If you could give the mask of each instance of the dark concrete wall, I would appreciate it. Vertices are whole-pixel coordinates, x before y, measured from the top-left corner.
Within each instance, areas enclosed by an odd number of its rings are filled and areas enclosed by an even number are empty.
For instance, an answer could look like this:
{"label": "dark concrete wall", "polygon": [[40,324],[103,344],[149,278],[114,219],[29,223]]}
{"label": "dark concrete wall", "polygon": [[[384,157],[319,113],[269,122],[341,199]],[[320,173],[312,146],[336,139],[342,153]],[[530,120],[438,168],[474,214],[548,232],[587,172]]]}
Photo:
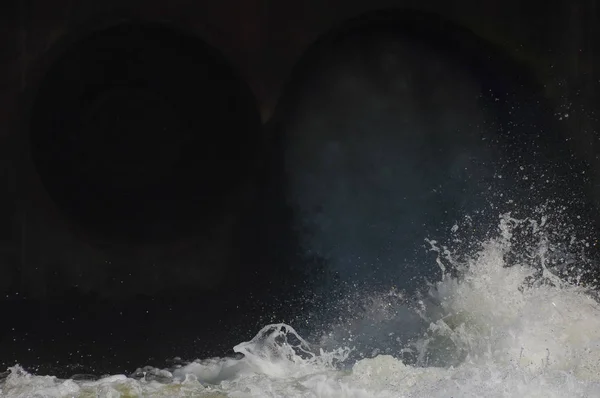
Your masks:
{"label": "dark concrete wall", "polygon": [[196,34],[222,51],[230,61],[248,80],[260,102],[265,118],[269,115],[292,68],[306,50],[318,37],[349,19],[369,11],[387,8],[408,8],[436,13],[467,28],[493,43],[499,44],[509,53],[531,65],[538,73],[539,79],[548,85],[548,93],[558,97],[564,89],[563,84],[554,79],[567,79],[571,88],[585,85],[588,92],[593,92],[591,85],[582,83],[593,73],[594,62],[597,58],[597,8],[595,0],[581,0],[570,2],[552,1],[541,7],[523,4],[519,1],[496,1],[483,3],[469,0],[459,2],[417,1],[318,1],[296,2],[246,1],[230,0],[216,3],[208,2],[174,1],[170,3],[134,1],[76,2],[63,0],[51,3],[30,0],[21,2],[4,13],[7,44],[5,59],[7,72],[3,77],[12,90],[22,90],[39,72],[40,60],[52,51],[60,40],[71,35],[77,36],[80,28],[127,16],[156,21],[169,21]]}
{"label": "dark concrete wall", "polygon": [[[189,1],[52,1],[31,0],[3,4],[1,28],[4,46],[1,53],[0,94],[0,191],[0,261],[4,274],[0,281],[0,292],[13,288],[30,295],[44,295],[49,288],[48,279],[39,275],[52,275],[57,268],[64,267],[70,283],[85,291],[100,291],[108,295],[150,293],[160,288],[194,287],[209,288],[225,278],[229,263],[234,261],[228,248],[234,244],[234,226],[239,215],[232,210],[203,237],[168,246],[154,245],[121,252],[100,249],[75,233],[43,187],[32,163],[27,140],[28,112],[42,76],[58,55],[85,30],[122,18],[137,18],[150,21],[165,21],[194,34],[219,49],[252,88],[264,122],[270,119],[293,68],[314,41],[322,35],[347,20],[368,11],[390,7],[406,7],[434,13],[472,31],[531,69],[556,108],[557,123],[564,123],[573,140],[579,156],[591,165],[590,202],[600,203],[600,161],[597,157],[599,143],[595,135],[598,123],[594,108],[598,102],[600,42],[598,35],[598,9],[595,0],[555,1],[539,6],[517,0],[484,2],[471,0],[461,2],[423,1],[321,1],[273,2],[265,0]],[[133,278],[123,285],[113,276],[118,269],[130,270]]]}

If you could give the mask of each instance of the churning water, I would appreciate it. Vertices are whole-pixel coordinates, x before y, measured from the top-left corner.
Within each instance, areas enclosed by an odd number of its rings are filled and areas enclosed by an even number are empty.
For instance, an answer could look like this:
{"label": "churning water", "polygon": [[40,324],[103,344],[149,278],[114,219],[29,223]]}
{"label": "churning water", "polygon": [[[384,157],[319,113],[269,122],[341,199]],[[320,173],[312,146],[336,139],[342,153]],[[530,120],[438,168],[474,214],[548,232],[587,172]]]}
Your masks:
{"label": "churning water", "polygon": [[[500,215],[498,228],[477,244],[466,245],[457,238],[448,245],[428,241],[443,272],[442,280],[430,285],[427,293],[408,299],[396,291],[364,297],[352,320],[340,320],[311,345],[290,326],[282,324],[268,325],[250,341],[241,343],[234,348],[238,357],[205,359],[167,369],[143,368],[131,376],[115,375],[96,380],[67,380],[29,374],[18,366],[11,368],[0,386],[1,395],[5,397],[347,397],[600,397],[600,308],[593,290],[583,286],[582,273],[591,266],[578,249],[595,243],[579,239],[548,211],[536,211],[529,218],[517,219],[509,214]],[[365,347],[376,347],[378,340],[380,348],[365,353]],[[463,226],[457,225],[452,229],[456,236]]]}

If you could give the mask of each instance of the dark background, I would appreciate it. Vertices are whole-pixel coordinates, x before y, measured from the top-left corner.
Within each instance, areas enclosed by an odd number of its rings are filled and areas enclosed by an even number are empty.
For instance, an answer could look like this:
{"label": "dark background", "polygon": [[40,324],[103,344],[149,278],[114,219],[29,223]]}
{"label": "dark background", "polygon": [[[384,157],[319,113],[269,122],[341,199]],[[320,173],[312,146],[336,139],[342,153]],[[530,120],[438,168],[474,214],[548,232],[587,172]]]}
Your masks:
{"label": "dark background", "polygon": [[[1,12],[0,115],[0,367],[20,363],[32,371],[57,374],[126,372],[147,364],[158,364],[175,355],[190,358],[226,354],[233,344],[251,337],[261,325],[272,320],[291,322],[306,315],[305,305],[318,307],[311,295],[327,267],[304,252],[288,186],[286,148],[297,148],[290,126],[299,125],[305,104],[322,97],[326,79],[356,57],[378,56],[374,45],[395,36],[454,61],[480,84],[476,90],[493,95],[478,104],[501,127],[513,124],[513,134],[499,134],[498,144],[511,160],[541,152],[530,161],[539,167],[558,159],[554,171],[559,181],[547,191],[576,196],[588,219],[595,223],[600,199],[600,168],[596,135],[599,74],[598,8],[594,0],[559,2],[481,1],[232,1],[206,2],[176,1],[4,1]],[[444,91],[445,73],[439,74],[440,84],[424,72],[422,77],[410,75],[416,89]],[[544,134],[517,135],[533,126]]]}

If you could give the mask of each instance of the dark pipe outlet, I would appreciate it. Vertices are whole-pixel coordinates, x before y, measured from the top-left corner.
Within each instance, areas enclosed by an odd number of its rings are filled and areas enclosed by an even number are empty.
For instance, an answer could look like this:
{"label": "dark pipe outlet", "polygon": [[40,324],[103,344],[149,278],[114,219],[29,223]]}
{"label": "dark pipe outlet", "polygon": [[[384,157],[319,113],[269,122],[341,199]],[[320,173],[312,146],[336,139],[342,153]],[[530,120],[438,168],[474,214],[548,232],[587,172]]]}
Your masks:
{"label": "dark pipe outlet", "polygon": [[260,127],[260,117],[249,89],[236,75],[219,52],[197,38],[154,24],[128,23],[97,30],[67,49],[49,69],[40,86],[32,112],[30,135],[33,160],[46,190],[75,227],[96,240],[128,243],[166,243],[194,233],[202,234],[204,227],[216,223],[227,210],[251,168]]}
{"label": "dark pipe outlet", "polygon": [[219,52],[197,38],[158,24],[128,22],[83,32],[74,30],[52,48],[38,66],[25,125],[27,132],[19,182],[21,225],[21,258],[12,281],[13,291],[0,304],[4,318],[0,333],[0,365],[5,368],[17,362],[31,371],[71,377],[72,373],[128,373],[143,363],[165,366],[163,361],[176,355],[195,357],[222,355],[248,333],[249,338],[261,325],[260,314],[265,302],[273,267],[257,258],[265,244],[258,231],[265,227],[256,210],[262,125],[251,91]]}
{"label": "dark pipe outlet", "polygon": [[412,292],[427,285],[422,281],[439,279],[439,268],[423,239],[451,242],[453,225],[468,216],[474,227],[465,241],[465,253],[470,242],[481,242],[489,231],[495,231],[500,213],[507,211],[527,217],[548,200],[567,205],[578,231],[588,228],[584,196],[584,168],[567,142],[568,132],[564,131],[532,73],[508,54],[469,31],[434,14],[405,10],[382,10],[349,20],[319,39],[301,58],[290,76],[272,122],[281,156],[280,177],[300,250],[289,257],[302,264],[314,282],[309,292],[316,292],[315,312],[325,325],[340,314],[355,316],[356,303],[348,304],[354,291],[359,296],[396,288]]}

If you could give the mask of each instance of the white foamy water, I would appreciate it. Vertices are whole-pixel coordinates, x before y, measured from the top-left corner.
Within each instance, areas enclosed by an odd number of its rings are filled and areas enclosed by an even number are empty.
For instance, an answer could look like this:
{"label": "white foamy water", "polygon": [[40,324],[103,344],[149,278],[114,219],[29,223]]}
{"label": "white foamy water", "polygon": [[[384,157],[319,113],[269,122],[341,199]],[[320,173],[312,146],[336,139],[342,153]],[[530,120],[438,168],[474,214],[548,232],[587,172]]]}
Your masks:
{"label": "white foamy water", "polygon": [[[419,357],[412,366],[390,355],[381,355],[349,363],[352,346],[341,346],[329,351],[312,347],[298,335],[292,327],[282,324],[268,325],[251,341],[237,345],[233,350],[244,355],[242,359],[220,358],[201,360],[170,370],[146,369],[147,375],[140,380],[118,375],[95,381],[60,380],[53,377],[32,375],[15,366],[0,388],[2,397],[324,397],[545,397],[600,397],[600,306],[574,278],[571,282],[559,279],[551,270],[558,261],[573,268],[578,266],[577,261],[561,261],[565,255],[552,240],[552,234],[544,232],[549,222],[546,218],[518,221],[505,214],[501,219],[498,233],[481,244],[479,251],[458,261],[459,254],[434,242],[429,243],[439,254],[439,266],[456,268],[459,277],[444,276],[442,280],[432,285],[429,297],[417,301],[416,312],[429,324],[422,336],[409,344]],[[528,244],[517,253],[513,231],[525,225],[530,230]],[[519,254],[520,262],[509,267],[506,260],[510,254]]]}

